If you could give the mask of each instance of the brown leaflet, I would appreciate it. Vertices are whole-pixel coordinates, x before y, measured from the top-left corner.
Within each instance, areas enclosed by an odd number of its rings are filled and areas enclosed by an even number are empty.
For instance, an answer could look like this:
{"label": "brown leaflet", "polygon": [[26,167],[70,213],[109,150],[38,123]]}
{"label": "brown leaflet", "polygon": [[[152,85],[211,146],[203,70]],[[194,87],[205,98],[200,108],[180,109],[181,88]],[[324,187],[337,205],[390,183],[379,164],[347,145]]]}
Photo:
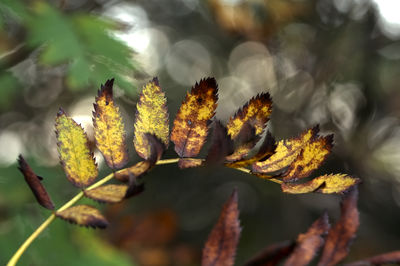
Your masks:
{"label": "brown leaflet", "polygon": [[285,241],[279,243],[273,244],[269,246],[263,250],[258,254],[247,262],[244,266],[274,266],[278,264],[281,260],[289,255],[294,250],[295,246],[296,246],[294,241]]}
{"label": "brown leaflet", "polygon": [[234,147],[235,145],[234,151],[231,155],[227,156],[226,159],[228,161],[233,162],[241,160],[248,155],[248,154],[257,143],[260,139],[260,136],[256,134],[256,128],[252,125],[251,121],[246,121],[243,125],[240,131],[234,140]]}
{"label": "brown leaflet", "polygon": [[226,127],[219,120],[215,120],[213,130],[212,143],[208,151],[207,158],[206,156],[205,163],[214,165],[223,163],[225,161],[225,157],[229,155],[233,152],[233,143],[232,139],[228,136]]}
{"label": "brown leaflet", "polygon": [[171,140],[175,145],[175,150],[180,157],[193,157],[197,155],[205,142],[208,132],[208,127],[210,119],[214,116],[218,97],[217,93],[218,91],[217,84],[214,78],[206,78],[208,79],[203,79],[193,87],[190,93],[188,93],[179,110],[175,119],[173,128],[171,134]]}
{"label": "brown leaflet", "polygon": [[222,265],[226,266],[233,265],[241,229],[240,226],[238,204],[238,197],[236,189],[235,189],[228,201],[224,205],[218,220],[211,232],[205,245],[203,250],[202,261],[202,266],[218,265]]}
{"label": "brown leaflet", "polygon": [[367,258],[366,258],[362,260],[346,264],[344,265],[347,266],[368,266],[373,265],[394,264],[400,264],[400,251],[394,251],[392,252],[386,253]]}
{"label": "brown leaflet", "polygon": [[309,264],[317,253],[324,243],[323,237],[328,231],[330,227],[327,213],[324,213],[321,217],[314,222],[305,234],[300,234],[297,239],[295,248],[289,257],[286,261],[284,265],[287,266],[300,266]]}
{"label": "brown leaflet", "polygon": [[358,228],[359,224],[359,213],[357,208],[358,190],[356,185],[344,196],[341,205],[341,216],[339,220],[329,232],[326,239],[326,243],[323,250],[321,258],[318,264],[320,266],[331,265],[335,265],[345,258],[347,256],[351,243],[354,238]]}
{"label": "brown leaflet", "polygon": [[18,168],[22,173],[26,182],[30,188],[39,204],[44,207],[50,210],[54,210],[54,205],[50,197],[44,187],[41,183],[42,178],[38,176],[34,173],[32,169],[25,160],[22,155],[19,155],[18,160],[19,166]]}
{"label": "brown leaflet", "polygon": [[75,224],[83,226],[89,226],[95,228],[99,228],[103,229],[107,227],[108,223],[104,216],[95,208],[91,206],[87,205],[77,205],[66,209],[62,211],[58,211],[54,214],[58,217]]}
{"label": "brown leaflet", "polygon": [[203,164],[203,160],[202,159],[190,158],[180,158],[178,162],[178,165],[180,169],[192,168],[201,166]]}
{"label": "brown leaflet", "polygon": [[102,203],[117,203],[124,199],[125,196],[128,189],[128,185],[107,184],[109,185],[104,185],[93,189],[87,190],[84,191],[85,196],[92,199]]}
{"label": "brown leaflet", "polygon": [[332,150],[333,144],[333,135],[329,135],[325,137],[321,137],[312,140],[303,147],[300,153],[297,157],[291,164],[288,169],[285,173],[283,177],[283,181],[288,182],[299,180],[297,179],[308,177],[312,172],[320,167],[323,163]]}
{"label": "brown leaflet", "polygon": [[227,163],[226,166],[234,168],[245,167],[254,163],[255,162],[265,160],[267,159],[274,154],[276,147],[276,143],[274,138],[270,132],[268,131],[260,148],[258,152],[252,157],[248,159],[244,159],[230,163]]}

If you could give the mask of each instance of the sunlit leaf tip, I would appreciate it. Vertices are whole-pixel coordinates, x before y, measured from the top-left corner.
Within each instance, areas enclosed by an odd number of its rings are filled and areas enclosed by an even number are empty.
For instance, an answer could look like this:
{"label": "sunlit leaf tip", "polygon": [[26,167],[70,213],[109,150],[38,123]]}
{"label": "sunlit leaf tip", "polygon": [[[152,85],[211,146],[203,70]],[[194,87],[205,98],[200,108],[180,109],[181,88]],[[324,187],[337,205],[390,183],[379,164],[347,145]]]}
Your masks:
{"label": "sunlit leaf tip", "polygon": [[146,84],[142,90],[138,101],[135,121],[134,126],[134,146],[139,156],[147,160],[150,156],[150,147],[148,141],[144,134],[151,134],[158,138],[167,149],[169,142],[169,116],[167,108],[167,100],[164,93],[159,85],[158,79],[155,78]]}
{"label": "sunlit leaf tip", "polygon": [[254,97],[249,101],[241,108],[239,109],[233,117],[231,117],[227,125],[228,133],[232,139],[236,138],[241,130],[244,124],[248,121],[254,126],[256,135],[259,135],[263,132],[272,110],[272,101],[269,93],[261,93]]}
{"label": "sunlit leaf tip", "polygon": [[234,264],[236,250],[240,235],[241,228],[240,227],[238,204],[238,196],[236,188],[231,196],[222,208],[220,216],[217,222],[212,230],[204,247],[202,257],[202,266],[221,265],[225,265],[229,266]]}
{"label": "sunlit leaf tip", "polygon": [[113,87],[114,79],[106,81],[105,85],[102,85],[95,100],[93,116],[94,135],[97,147],[103,155],[108,166],[114,169],[120,168],[126,164],[128,160],[128,154],[125,142],[126,135],[125,133],[124,124],[118,107],[114,104],[113,95]]}
{"label": "sunlit leaf tip", "polygon": [[98,174],[98,169],[93,154],[90,150],[87,136],[82,127],[73,120],[72,118],[68,117],[64,110],[60,108],[59,112],[57,114],[55,126],[56,128],[56,133],[58,149],[60,158],[60,162],[64,170],[69,181],[78,187],[86,187],[93,183]]}
{"label": "sunlit leaf tip", "polygon": [[22,173],[26,182],[30,188],[39,204],[45,208],[52,210],[54,209],[54,205],[50,197],[44,187],[41,183],[42,177],[38,176],[34,173],[32,169],[23,157],[22,155],[19,155],[18,160],[19,167],[18,168]]}
{"label": "sunlit leaf tip", "polygon": [[180,157],[193,157],[197,155],[204,144],[208,133],[208,127],[211,118],[215,115],[215,111],[217,106],[218,94],[218,87],[215,78],[206,78],[208,79],[203,79],[192,88],[190,93],[187,94],[176,116],[171,134],[171,140],[175,145],[175,150]]}
{"label": "sunlit leaf tip", "polygon": [[108,223],[106,219],[100,212],[100,211],[93,207],[88,205],[77,205],[66,209],[62,211],[57,211],[55,215],[58,217],[63,219],[67,221],[78,225],[96,228],[100,228],[102,229],[107,227]]}

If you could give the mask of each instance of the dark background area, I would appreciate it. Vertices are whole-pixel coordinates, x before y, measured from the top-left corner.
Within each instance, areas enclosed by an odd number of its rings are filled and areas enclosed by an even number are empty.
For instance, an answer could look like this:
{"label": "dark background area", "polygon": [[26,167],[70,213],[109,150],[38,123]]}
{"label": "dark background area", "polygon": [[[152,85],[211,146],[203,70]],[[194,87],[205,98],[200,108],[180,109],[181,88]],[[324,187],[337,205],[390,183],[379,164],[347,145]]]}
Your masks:
{"label": "dark background area", "polygon": [[[400,23],[395,12],[400,6],[396,1],[318,0],[311,1],[267,0],[226,0],[116,1],[21,1],[4,0],[0,4],[0,263],[4,264],[22,243],[49,214],[36,203],[16,166],[16,157],[22,152],[37,173],[45,178],[44,184],[58,207],[78,192],[69,184],[59,164],[54,131],[54,118],[60,105],[77,121],[84,126],[92,140],[91,114],[97,89],[109,78],[116,77],[115,97],[124,117],[132,163],[139,161],[132,144],[135,106],[141,87],[156,75],[167,96],[171,124],[187,90],[203,77],[214,76],[219,84],[219,102],[216,117],[226,121],[243,104],[258,93],[268,91],[274,101],[272,117],[267,126],[278,140],[294,136],[319,123],[323,134],[335,133],[335,148],[325,164],[313,176],[329,173],[346,173],[361,178],[359,205],[361,225],[347,261],[399,249],[400,245],[400,90]],[[101,207],[112,224],[104,231],[81,228],[57,220],[37,239],[22,257],[20,265],[79,265],[199,265],[202,247],[221,209],[234,187],[238,188],[242,232],[236,261],[239,266],[267,245],[280,241],[295,238],[327,209],[332,223],[338,219],[340,196],[315,194],[291,195],[282,193],[277,184],[227,168],[201,168],[181,170],[175,165],[158,166],[145,176],[146,190],[142,195],[120,204]],[[99,152],[95,151],[101,177],[110,173]],[[176,158],[172,143],[163,158]],[[202,150],[202,158],[208,149],[206,145]]]}

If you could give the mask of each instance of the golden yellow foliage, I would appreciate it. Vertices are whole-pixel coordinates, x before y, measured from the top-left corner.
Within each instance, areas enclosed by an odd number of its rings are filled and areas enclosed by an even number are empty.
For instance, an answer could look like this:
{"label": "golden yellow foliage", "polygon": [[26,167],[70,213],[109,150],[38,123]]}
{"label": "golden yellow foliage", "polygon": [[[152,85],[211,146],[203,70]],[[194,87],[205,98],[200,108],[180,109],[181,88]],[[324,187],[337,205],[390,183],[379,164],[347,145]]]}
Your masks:
{"label": "golden yellow foliage", "polygon": [[312,171],[320,167],[330,153],[333,146],[333,135],[328,135],[328,136],[315,139],[312,140],[303,147],[300,153],[290,166],[283,178],[284,181],[291,181],[306,177],[310,175]]}
{"label": "golden yellow foliage", "polygon": [[360,179],[352,177],[348,175],[344,174],[332,174],[328,175],[325,175],[315,178],[308,182],[300,184],[287,183],[283,183],[281,186],[283,192],[295,194],[309,193],[314,191],[323,193],[327,194],[336,193],[342,193],[346,191],[350,188],[359,183],[360,183]]}
{"label": "golden yellow foliage", "polygon": [[114,169],[122,168],[128,160],[128,155],[125,142],[125,134],[124,125],[118,107],[114,105],[112,89],[114,78],[106,82],[104,86],[102,85],[97,97],[94,106],[95,111],[93,113],[93,117],[94,135],[97,147],[103,155],[108,166]]}
{"label": "golden yellow foliage", "polygon": [[158,138],[164,145],[167,149],[169,141],[169,122],[168,113],[166,105],[166,98],[164,93],[159,85],[157,77],[155,78],[147,84],[142,90],[137,106],[136,119],[134,125],[134,146],[139,156],[147,160],[151,154],[149,141],[145,136],[146,133],[151,134]]}
{"label": "golden yellow foliage", "polygon": [[171,141],[173,141],[175,145],[175,150],[180,157],[192,157],[198,154],[205,141],[208,134],[208,124],[210,119],[214,116],[217,105],[217,84],[214,78],[208,78],[202,80],[193,87],[190,93],[187,94],[185,99],[180,108],[176,117],[171,135]]}
{"label": "golden yellow foliage", "polygon": [[240,109],[237,112],[234,117],[231,117],[227,125],[228,134],[229,134],[233,140],[237,137],[245,124],[248,120],[255,129],[255,135],[259,135],[264,131],[265,125],[268,120],[272,110],[272,102],[269,93],[262,93],[253,98]]}
{"label": "golden yellow foliage", "polygon": [[73,223],[84,226],[89,226],[95,228],[105,228],[109,225],[106,219],[96,208],[88,205],[77,205],[72,207],[71,207],[64,210],[56,212],[56,216]]}
{"label": "golden yellow foliage", "polygon": [[298,137],[292,139],[279,141],[274,154],[265,161],[261,161],[254,163],[252,167],[254,172],[264,173],[268,173],[277,171],[289,166],[297,157],[300,153],[302,149],[308,142],[317,137],[319,130],[318,126],[304,132]]}
{"label": "golden yellow foliage", "polygon": [[92,153],[89,149],[88,140],[86,134],[81,126],[76,123],[72,118],[68,117],[64,111],[61,108],[57,115],[55,126],[56,130],[58,149],[60,156],[60,160],[69,181],[78,187],[85,187],[93,183],[98,174],[98,170]]}
{"label": "golden yellow foliage", "polygon": [[87,190],[84,191],[85,196],[94,200],[105,203],[115,203],[119,202],[124,199],[125,196],[129,186],[125,185],[110,184],[108,185],[104,185],[93,189]]}

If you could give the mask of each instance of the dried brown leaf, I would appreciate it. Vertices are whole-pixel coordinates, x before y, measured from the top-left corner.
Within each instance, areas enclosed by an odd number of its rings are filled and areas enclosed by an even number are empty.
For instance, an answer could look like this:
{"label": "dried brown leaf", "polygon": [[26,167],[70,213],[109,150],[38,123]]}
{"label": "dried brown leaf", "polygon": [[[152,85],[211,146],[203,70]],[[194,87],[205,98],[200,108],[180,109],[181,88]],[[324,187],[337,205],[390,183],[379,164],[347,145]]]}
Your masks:
{"label": "dried brown leaf", "polygon": [[235,145],[234,151],[232,154],[226,157],[226,161],[233,162],[241,160],[247,156],[249,152],[250,152],[260,139],[260,136],[256,134],[256,128],[249,122],[251,121],[246,121],[243,125],[240,132],[234,140],[234,147]]}
{"label": "dried brown leaf", "polygon": [[128,189],[128,185],[107,184],[109,185],[104,185],[93,189],[87,190],[84,191],[85,196],[94,200],[104,203],[115,203],[119,202],[124,199],[125,196]]}
{"label": "dried brown leaf", "polygon": [[386,253],[367,258],[357,261],[350,263],[344,265],[346,266],[370,266],[374,265],[395,264],[400,264],[400,251],[395,251],[387,253]]}
{"label": "dried brown leaf", "polygon": [[65,220],[78,225],[85,226],[89,226],[95,228],[105,228],[109,225],[106,219],[96,208],[88,205],[77,205],[66,209],[62,211],[57,211],[55,215]]}
{"label": "dried brown leaf", "polygon": [[126,135],[121,115],[117,106],[115,106],[113,98],[113,85],[114,79],[106,81],[105,85],[101,85],[101,90],[99,90],[98,95],[95,100],[93,116],[94,135],[97,147],[103,155],[108,166],[114,169],[122,168],[128,161],[128,154],[125,142]]}
{"label": "dried brown leaf", "polygon": [[253,258],[248,261],[245,265],[246,266],[273,266],[277,265],[280,261],[289,255],[294,250],[295,246],[296,246],[294,241],[286,241],[275,244],[273,244],[269,246],[263,250]]}
{"label": "dried brown leaf", "polygon": [[180,158],[178,162],[178,165],[180,169],[192,168],[202,166],[204,161],[202,159],[190,158]]}
{"label": "dried brown leaf", "polygon": [[214,165],[223,163],[225,161],[225,157],[229,155],[233,152],[233,142],[227,133],[226,127],[217,119],[214,123],[212,141],[212,143],[210,147],[206,158],[205,163]]}
{"label": "dried brown leaf", "polygon": [[320,266],[331,265],[335,265],[337,264],[346,257],[349,251],[349,247],[356,234],[359,224],[359,213],[357,208],[357,204],[358,194],[357,185],[344,195],[341,205],[341,216],[339,220],[333,227],[329,232],[326,239],[326,243],[323,250],[321,258],[318,264]]}
{"label": "dried brown leaf", "polygon": [[324,213],[323,216],[316,220],[311,226],[305,234],[300,234],[297,239],[296,246],[291,254],[284,264],[286,266],[300,266],[309,264],[317,253],[324,243],[324,239],[322,238],[328,231],[330,227],[327,213]]}
{"label": "dried brown leaf", "polygon": [[230,198],[224,205],[218,220],[211,232],[205,245],[203,250],[202,261],[202,266],[219,265],[227,265],[225,266],[233,265],[241,229],[240,228],[238,204],[238,197],[237,192],[235,189]]}
{"label": "dried brown leaf", "polygon": [[214,78],[206,78],[208,79],[203,79],[193,87],[190,93],[188,93],[179,110],[175,119],[171,135],[171,140],[175,145],[175,150],[180,157],[194,157],[198,154],[205,141],[208,134],[208,126],[210,119],[214,116],[218,98],[217,93],[217,84]]}
{"label": "dried brown leaf", "polygon": [[25,160],[22,155],[19,155],[18,160],[19,165],[19,169],[22,173],[26,182],[30,188],[39,204],[48,209],[52,210],[54,209],[54,205],[50,197],[44,187],[41,183],[42,178],[38,176],[34,173],[32,169]]}

